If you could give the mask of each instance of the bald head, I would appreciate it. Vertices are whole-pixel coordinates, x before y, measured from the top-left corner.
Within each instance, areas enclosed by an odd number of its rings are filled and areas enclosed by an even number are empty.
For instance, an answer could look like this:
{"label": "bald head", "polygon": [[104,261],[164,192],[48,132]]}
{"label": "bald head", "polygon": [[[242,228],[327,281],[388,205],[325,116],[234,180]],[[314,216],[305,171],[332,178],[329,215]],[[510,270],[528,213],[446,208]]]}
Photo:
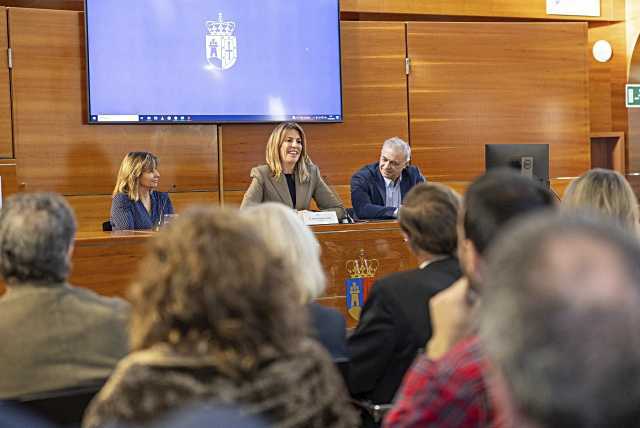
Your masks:
{"label": "bald head", "polygon": [[512,226],[489,250],[486,286],[481,318],[481,331],[488,354],[505,381],[508,398],[506,405],[525,420],[541,427],[599,427],[606,426],[627,427],[636,426],[640,418],[640,390],[637,386],[640,371],[640,244],[616,227],[583,218],[572,218],[555,214],[545,214]]}

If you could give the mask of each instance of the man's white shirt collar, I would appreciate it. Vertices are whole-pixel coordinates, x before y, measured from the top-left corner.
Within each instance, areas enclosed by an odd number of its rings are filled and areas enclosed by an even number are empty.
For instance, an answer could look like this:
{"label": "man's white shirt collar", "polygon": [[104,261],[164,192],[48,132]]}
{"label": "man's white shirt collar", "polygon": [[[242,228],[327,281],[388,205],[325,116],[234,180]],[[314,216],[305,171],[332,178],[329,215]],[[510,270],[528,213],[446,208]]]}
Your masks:
{"label": "man's white shirt collar", "polygon": [[387,188],[391,186],[394,186],[399,184],[402,178],[402,175],[400,175],[396,182],[392,181],[392,180],[387,178],[383,176],[384,182],[385,180],[385,185]]}

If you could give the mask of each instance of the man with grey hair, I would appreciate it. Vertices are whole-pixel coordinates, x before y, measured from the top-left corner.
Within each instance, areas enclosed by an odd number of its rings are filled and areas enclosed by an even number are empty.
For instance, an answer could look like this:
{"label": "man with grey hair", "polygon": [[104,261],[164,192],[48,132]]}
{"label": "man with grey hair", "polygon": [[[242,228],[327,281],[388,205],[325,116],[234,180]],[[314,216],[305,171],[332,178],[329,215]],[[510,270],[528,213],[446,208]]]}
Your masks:
{"label": "man with grey hair", "polygon": [[0,364],[4,369],[0,382],[0,398],[13,398],[101,381],[108,377],[118,360],[128,352],[128,340],[126,329],[129,313],[129,305],[121,299],[102,297],[91,291],[70,286],[67,282],[76,227],[74,216],[69,206],[59,195],[45,193],[17,194],[8,199],[0,212],[0,275],[5,281],[7,291],[0,299]]}
{"label": "man with grey hair", "polygon": [[530,427],[607,427],[626,428],[637,427],[640,422],[640,310],[640,246],[637,239],[612,226],[588,219],[546,214],[516,225],[497,242],[490,252],[486,279],[492,285],[485,292],[481,318],[481,334],[486,352],[493,365],[494,395],[505,416],[505,426]]}
{"label": "man with grey hair", "polygon": [[410,189],[417,184],[426,181],[416,166],[409,165],[411,154],[410,146],[404,141],[396,136],[387,140],[383,144],[379,161],[365,166],[352,175],[351,182],[351,200],[355,215],[361,219],[392,219],[397,217],[398,211],[403,199]]}

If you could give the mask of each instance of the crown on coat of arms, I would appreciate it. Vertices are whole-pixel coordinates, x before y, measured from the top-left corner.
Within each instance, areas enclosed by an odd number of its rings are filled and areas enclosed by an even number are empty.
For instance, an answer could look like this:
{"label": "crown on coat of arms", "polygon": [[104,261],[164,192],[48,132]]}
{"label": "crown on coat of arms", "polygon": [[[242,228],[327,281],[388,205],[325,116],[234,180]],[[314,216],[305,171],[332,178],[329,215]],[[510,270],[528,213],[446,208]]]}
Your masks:
{"label": "crown on coat of arms", "polygon": [[377,259],[366,259],[364,249],[361,249],[359,258],[353,260],[349,260],[345,263],[346,269],[349,274],[351,278],[367,278],[374,277],[379,267],[379,263]]}
{"label": "crown on coat of arms", "polygon": [[207,21],[207,29],[209,35],[220,36],[228,36],[232,35],[235,29],[235,22],[229,21],[224,21],[222,17],[222,13],[218,13],[218,21]]}

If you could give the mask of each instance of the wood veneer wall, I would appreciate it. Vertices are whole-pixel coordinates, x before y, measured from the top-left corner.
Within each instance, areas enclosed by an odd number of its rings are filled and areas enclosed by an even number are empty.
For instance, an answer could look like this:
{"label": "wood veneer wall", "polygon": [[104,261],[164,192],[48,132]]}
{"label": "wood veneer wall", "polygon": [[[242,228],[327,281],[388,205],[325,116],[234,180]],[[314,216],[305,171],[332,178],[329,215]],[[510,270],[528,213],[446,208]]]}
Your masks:
{"label": "wood veneer wall", "polygon": [[[12,115],[11,111],[10,94],[10,80],[7,55],[0,55],[0,158],[13,158],[14,156],[12,137],[11,119]],[[6,8],[0,7],[0,47],[8,46],[8,36],[7,13]]]}
{"label": "wood veneer wall", "polygon": [[[629,65],[628,82],[633,83],[640,84],[640,2],[633,0],[627,1],[627,43],[629,47]],[[636,108],[628,109],[628,169],[629,177],[632,182],[637,193],[640,193],[640,109]]]}
{"label": "wood veneer wall", "polygon": [[[346,14],[408,14],[483,17],[544,19],[558,19],[575,20],[577,17],[546,16],[546,0],[478,0],[471,2],[467,0],[341,0],[341,11]],[[55,9],[74,10],[82,11],[84,7],[84,0],[0,0],[0,5],[16,7]],[[601,17],[578,17],[583,20],[606,21],[619,21],[624,20],[625,12],[625,0],[601,0]],[[632,2],[637,0],[626,0]]]}
{"label": "wood veneer wall", "polygon": [[[304,126],[309,142],[309,153],[314,162],[320,166],[321,172],[335,188],[349,206],[348,185],[351,174],[363,165],[377,159],[381,143],[384,139],[395,135],[408,140],[407,88],[404,62],[406,53],[405,36],[405,24],[399,23],[358,22],[342,22],[342,64],[345,123],[332,125],[314,124]],[[222,152],[224,179],[224,200],[229,203],[238,203],[250,182],[249,174],[251,167],[265,163],[265,144],[274,125],[222,125]]]}
{"label": "wood veneer wall", "polygon": [[348,13],[363,14],[401,14],[434,15],[513,18],[546,19],[618,21],[624,20],[625,0],[601,0],[601,17],[593,17],[547,16],[546,11],[546,0],[483,0],[479,1],[459,0],[341,0],[341,10]]}
{"label": "wood veneer wall", "polygon": [[413,70],[409,79],[409,94],[411,118],[411,137],[415,162],[423,167],[427,174],[435,181],[470,180],[484,171],[484,144],[489,143],[548,143],[550,147],[550,174],[552,178],[574,176],[589,168],[588,62],[586,56],[586,23],[461,23],[408,23],[408,50]]}
{"label": "wood veneer wall", "polygon": [[[535,76],[538,86],[555,88],[553,111],[549,110],[549,99],[525,90],[518,95],[529,97],[527,107],[512,111],[504,108],[503,94],[492,85],[465,87],[485,94],[480,107],[493,109],[493,116],[466,111],[466,126],[451,122],[448,129],[437,121],[420,125],[419,119],[427,117],[438,103],[418,101],[416,94],[437,81],[421,78],[419,52],[429,45],[438,51],[445,48],[426,41],[406,47],[406,28],[403,22],[342,21],[344,107],[346,119],[343,124],[305,126],[310,142],[310,153],[329,181],[348,204],[348,178],[360,165],[376,160],[381,141],[394,135],[409,139],[416,149],[414,158],[429,177],[448,181],[462,188],[467,180],[481,171],[481,157],[462,162],[484,144],[478,129],[493,130],[498,125],[505,129],[490,142],[540,142],[541,138],[553,135],[552,172],[553,177],[576,175],[588,167],[588,144],[585,131],[588,127],[587,68],[574,59],[562,60],[562,54],[574,55],[580,48],[587,57],[586,34],[566,29],[586,24],[509,24],[483,23],[468,24],[471,31],[465,36],[462,23],[451,24],[461,32],[451,39],[480,48],[474,32],[477,28],[494,28],[493,46],[494,60],[514,55],[520,63],[518,70],[534,66],[543,71]],[[152,150],[161,156],[162,189],[185,193],[178,200],[215,202],[221,189],[227,202],[238,202],[247,186],[250,167],[264,162],[264,146],[272,125],[225,125],[221,127],[221,157],[223,184],[218,181],[218,145],[215,126],[194,125],[176,126],[89,126],[85,124],[86,104],[82,13],[73,11],[21,9],[12,8],[9,13],[11,46],[14,52],[14,68],[12,72],[15,149],[19,190],[50,190],[65,193],[80,212],[81,229],[99,227],[98,221],[108,216],[106,209],[119,162],[127,150]],[[560,41],[561,50],[537,47],[541,37],[523,31],[517,38],[517,45],[533,56],[520,54],[512,47],[511,33],[499,38],[495,28],[537,28],[542,25],[558,27],[557,38],[543,38],[550,44]],[[465,67],[454,67],[456,78],[445,82],[450,89],[479,82],[477,72]],[[483,69],[499,81],[513,78],[519,73],[484,62]],[[408,51],[416,56],[413,75],[408,80],[404,73],[404,58]],[[444,155],[453,140],[442,141],[447,132],[457,135],[457,155]],[[442,111],[458,105],[457,97],[445,100],[432,94],[441,103]],[[518,117],[536,111],[536,120]],[[519,126],[527,132],[515,133]]]}
{"label": "wood veneer wall", "polygon": [[[161,189],[176,192],[207,192],[211,194],[197,193],[205,199],[217,202],[218,178],[217,129],[215,125],[173,126],[164,125],[126,126],[90,126],[86,124],[86,86],[83,16],[81,12],[37,9],[10,8],[8,13],[10,25],[9,37],[13,55],[12,83],[13,123],[18,188],[22,191],[54,191],[67,195],[87,195],[87,201],[79,202],[77,197],[70,201],[81,208],[100,194],[99,200],[109,200],[119,165],[124,155],[130,150],[147,150],[156,153],[161,161]],[[82,227],[86,220],[98,216],[104,221],[109,215],[102,202],[77,213]]]}
{"label": "wood veneer wall", "polygon": [[[590,131],[594,133],[611,132],[627,132],[627,111],[625,107],[625,86],[627,79],[627,67],[625,22],[609,23],[597,23],[589,22],[588,41],[589,74],[590,82],[589,88],[590,104]],[[612,45],[613,55],[610,61],[603,63],[596,61],[591,53],[592,45],[599,40],[606,40]]]}

